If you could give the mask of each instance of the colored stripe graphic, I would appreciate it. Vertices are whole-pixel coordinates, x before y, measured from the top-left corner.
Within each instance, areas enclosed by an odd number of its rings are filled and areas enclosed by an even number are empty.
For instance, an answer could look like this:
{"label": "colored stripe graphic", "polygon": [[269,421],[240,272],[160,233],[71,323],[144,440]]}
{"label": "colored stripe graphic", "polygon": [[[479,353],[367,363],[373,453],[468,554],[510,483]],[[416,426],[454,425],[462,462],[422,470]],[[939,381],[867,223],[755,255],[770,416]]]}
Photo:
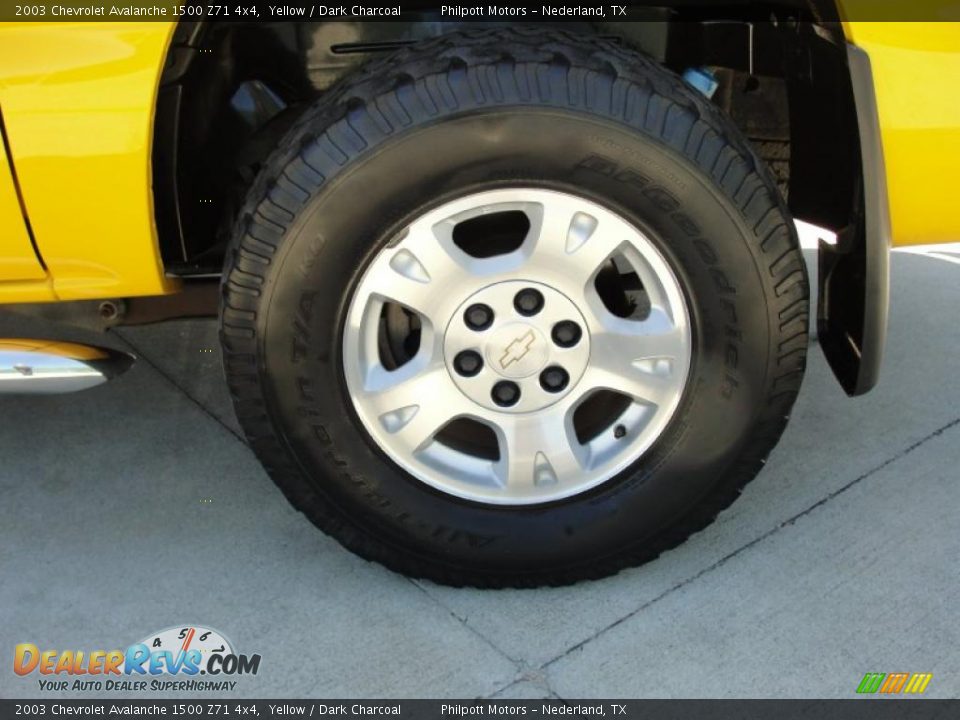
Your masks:
{"label": "colored stripe graphic", "polygon": [[932,679],[932,673],[866,673],[855,691],[861,694],[872,694],[878,692],[882,694],[897,694],[901,693],[920,694],[924,692]]}
{"label": "colored stripe graphic", "polygon": [[904,692],[916,694],[923,693],[932,678],[932,673],[914,673],[905,687]]}
{"label": "colored stripe graphic", "polygon": [[901,691],[909,676],[909,673],[889,673],[879,692],[886,694],[895,694]]}
{"label": "colored stripe graphic", "polygon": [[876,693],[885,677],[885,673],[866,673],[856,691],[858,693],[869,694]]}

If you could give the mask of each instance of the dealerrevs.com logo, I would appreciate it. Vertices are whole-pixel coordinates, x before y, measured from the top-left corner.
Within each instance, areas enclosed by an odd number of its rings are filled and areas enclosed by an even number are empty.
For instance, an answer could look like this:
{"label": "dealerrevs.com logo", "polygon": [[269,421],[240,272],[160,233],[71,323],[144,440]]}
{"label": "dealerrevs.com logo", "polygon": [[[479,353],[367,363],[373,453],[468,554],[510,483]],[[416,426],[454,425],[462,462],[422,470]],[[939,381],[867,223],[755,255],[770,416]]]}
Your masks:
{"label": "dealerrevs.com logo", "polygon": [[232,677],[258,674],[261,658],[259,654],[238,654],[223,634],[212,629],[194,625],[183,625],[162,630],[122,649],[102,650],[41,649],[34,643],[17,643],[14,652],[14,672],[22,677],[36,676],[40,691],[232,691],[238,683]]}

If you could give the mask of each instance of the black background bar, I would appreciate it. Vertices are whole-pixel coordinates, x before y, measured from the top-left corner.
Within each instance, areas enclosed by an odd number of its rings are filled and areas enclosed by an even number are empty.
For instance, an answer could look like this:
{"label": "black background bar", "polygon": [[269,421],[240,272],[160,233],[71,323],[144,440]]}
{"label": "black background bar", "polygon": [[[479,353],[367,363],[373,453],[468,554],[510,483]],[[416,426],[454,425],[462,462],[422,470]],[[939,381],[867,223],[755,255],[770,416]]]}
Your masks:
{"label": "black background bar", "polygon": [[185,20],[241,22],[314,21],[369,21],[384,22],[413,20],[463,22],[625,22],[650,20],[651,11],[668,7],[674,16],[692,18],[729,12],[741,19],[769,21],[773,13],[782,18],[792,17],[798,20],[943,21],[960,21],[960,3],[956,0],[861,0],[841,2],[847,13],[841,18],[832,0],[776,0],[772,2],[755,2],[751,0],[640,0],[615,2],[592,0],[576,2],[538,2],[507,0],[498,3],[454,0],[448,3],[390,0],[335,3],[305,0],[90,0],[0,0],[0,21],[60,22],[147,21],[167,22]]}
{"label": "black background bar", "polygon": [[177,700],[94,700],[72,699],[0,700],[0,719],[157,717],[170,718],[313,718],[319,720],[331,718],[402,718],[410,720],[489,720],[509,718],[564,720],[587,718],[607,720],[698,720],[702,718],[721,720],[904,720],[960,718],[960,700],[893,699],[874,696],[847,700],[540,700],[533,701],[479,700],[248,700],[201,698]]}

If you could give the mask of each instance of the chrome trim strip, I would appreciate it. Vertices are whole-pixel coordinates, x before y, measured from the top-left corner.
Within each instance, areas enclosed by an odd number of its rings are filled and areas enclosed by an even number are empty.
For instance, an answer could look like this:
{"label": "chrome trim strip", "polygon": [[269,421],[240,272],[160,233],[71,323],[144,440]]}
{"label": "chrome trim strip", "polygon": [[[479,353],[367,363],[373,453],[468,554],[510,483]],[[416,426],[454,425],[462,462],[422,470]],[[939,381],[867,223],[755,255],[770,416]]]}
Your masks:
{"label": "chrome trim strip", "polygon": [[53,394],[75,392],[102,384],[126,371],[136,359],[131,355],[114,349],[42,339],[0,339],[0,394]]}

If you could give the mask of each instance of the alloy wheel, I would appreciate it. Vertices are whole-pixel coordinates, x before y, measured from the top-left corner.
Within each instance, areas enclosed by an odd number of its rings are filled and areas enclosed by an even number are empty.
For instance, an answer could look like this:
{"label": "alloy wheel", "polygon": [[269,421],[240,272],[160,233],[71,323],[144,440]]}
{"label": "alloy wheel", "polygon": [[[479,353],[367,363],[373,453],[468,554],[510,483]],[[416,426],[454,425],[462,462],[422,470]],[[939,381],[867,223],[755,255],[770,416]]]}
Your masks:
{"label": "alloy wheel", "polygon": [[642,231],[613,211],[574,194],[535,188],[516,188],[475,193],[444,204],[420,216],[374,256],[351,296],[343,336],[344,372],[353,406],[367,432],[387,456],[417,479],[442,492],[467,500],[500,505],[529,505],[567,498],[602,484],[638,460],[662,434],[678,406],[689,375],[692,341],[688,312],[681,286],[665,257]]}

